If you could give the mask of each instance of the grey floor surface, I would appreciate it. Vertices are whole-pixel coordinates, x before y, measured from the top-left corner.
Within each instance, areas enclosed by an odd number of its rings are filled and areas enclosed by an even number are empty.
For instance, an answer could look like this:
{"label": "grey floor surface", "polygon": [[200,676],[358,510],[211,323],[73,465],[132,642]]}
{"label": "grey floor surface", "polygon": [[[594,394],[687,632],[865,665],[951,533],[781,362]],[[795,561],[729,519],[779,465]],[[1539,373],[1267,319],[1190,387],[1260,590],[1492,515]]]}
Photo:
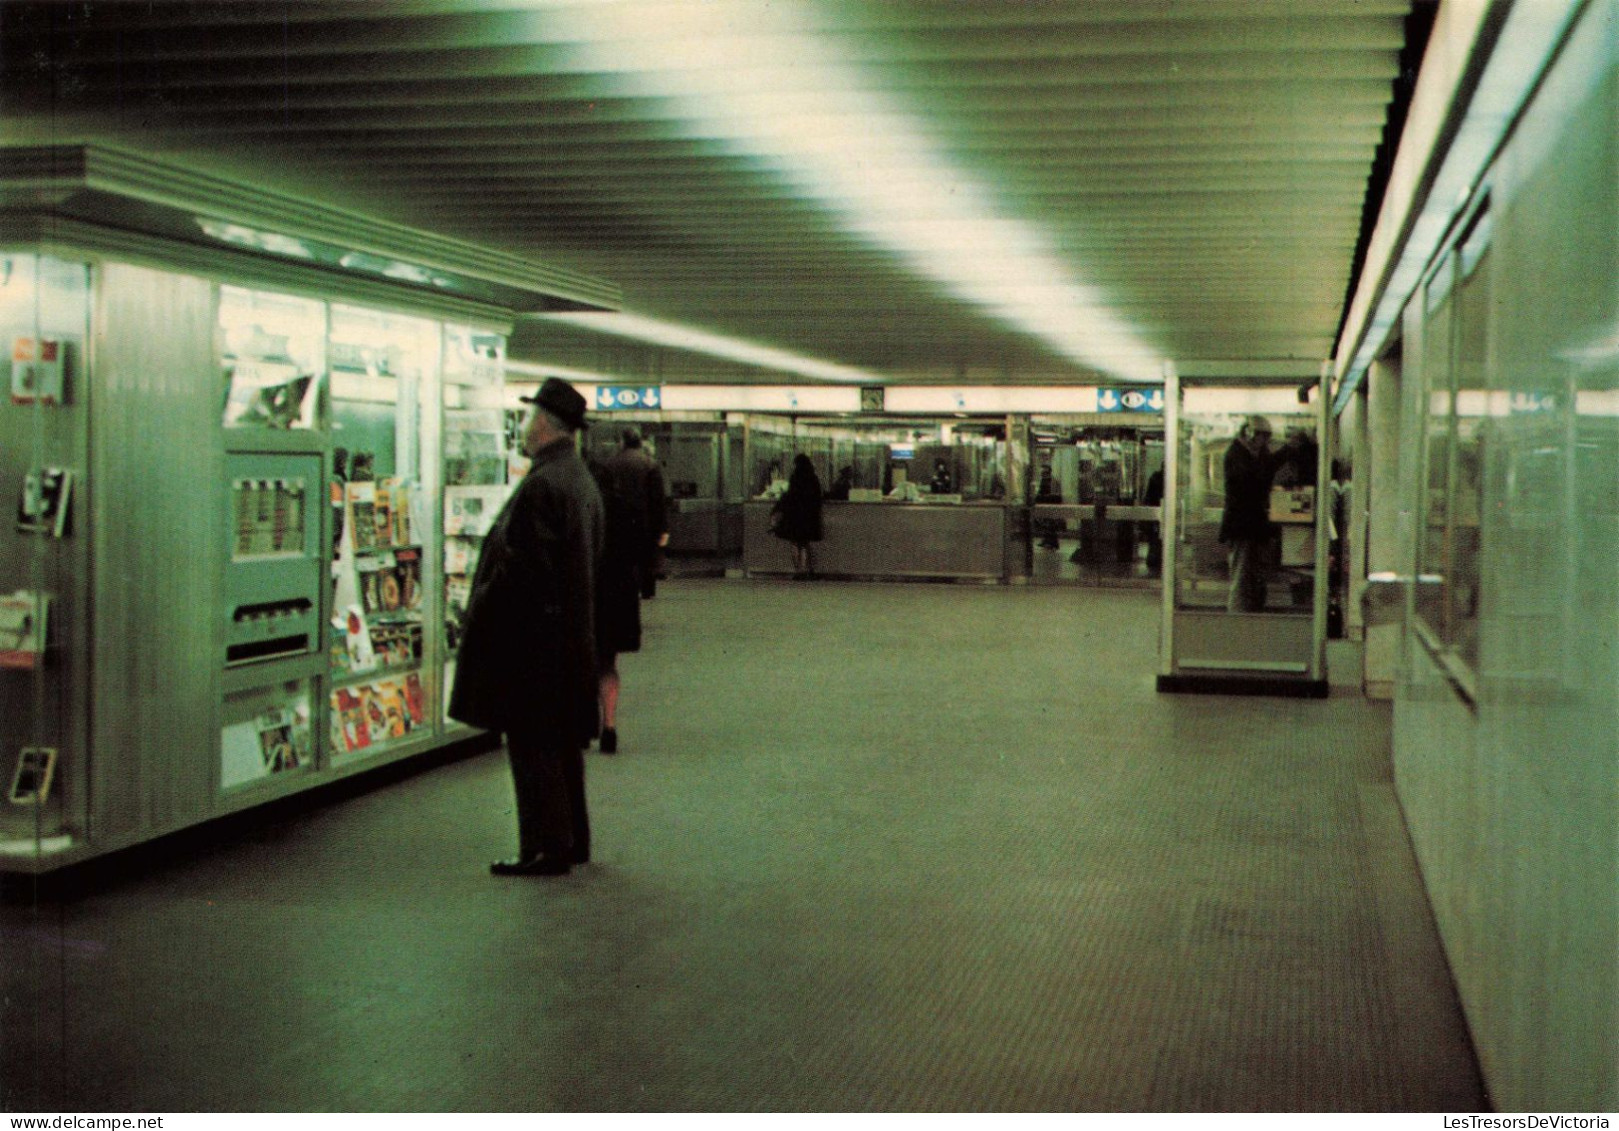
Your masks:
{"label": "grey floor surface", "polygon": [[646,649],[624,659],[623,753],[587,759],[598,861],[563,879],[493,879],[486,862],[512,847],[510,784],[500,753],[455,763],[340,803],[282,818],[63,899],[1,907],[5,1000],[0,1025],[0,1104],[10,1111],[411,1110],[1016,1111],[1479,1110],[1486,1101],[1389,783],[1389,712],[1341,686],[1325,701],[1155,695],[1157,595],[1092,589],[677,580],[646,606]]}

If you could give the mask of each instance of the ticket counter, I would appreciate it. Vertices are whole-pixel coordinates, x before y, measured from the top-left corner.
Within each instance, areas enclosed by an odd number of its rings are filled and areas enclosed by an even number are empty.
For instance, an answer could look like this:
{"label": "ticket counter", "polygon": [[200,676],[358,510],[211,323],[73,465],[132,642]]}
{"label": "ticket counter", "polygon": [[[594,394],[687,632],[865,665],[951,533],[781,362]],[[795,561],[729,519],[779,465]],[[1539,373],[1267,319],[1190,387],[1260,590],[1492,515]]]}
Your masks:
{"label": "ticket counter", "polygon": [[[966,503],[830,502],[823,504],[824,539],[813,547],[815,572],[827,576],[967,579],[998,582],[1006,579],[1008,571],[1007,507],[995,502]],[[770,532],[771,501],[755,500],[745,504],[743,569],[750,577],[792,574],[791,547]]]}

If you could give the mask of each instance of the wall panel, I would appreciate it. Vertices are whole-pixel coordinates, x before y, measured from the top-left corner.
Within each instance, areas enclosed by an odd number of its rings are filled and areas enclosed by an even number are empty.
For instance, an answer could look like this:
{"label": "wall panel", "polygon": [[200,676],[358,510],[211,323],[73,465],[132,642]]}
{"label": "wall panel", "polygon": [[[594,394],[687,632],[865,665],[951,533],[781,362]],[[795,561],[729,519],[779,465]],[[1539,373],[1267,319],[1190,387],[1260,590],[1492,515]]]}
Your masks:
{"label": "wall panel", "polygon": [[[1476,706],[1459,698],[1421,645],[1409,639],[1396,714],[1396,777],[1399,793],[1494,1103],[1506,1111],[1611,1111],[1619,1106],[1619,406],[1619,2],[1600,0],[1589,8],[1488,177],[1491,238],[1483,429],[1484,485]],[[1425,376],[1407,371],[1409,424],[1418,408]],[[1403,495],[1413,510],[1422,485],[1408,476]],[[1406,361],[1425,352],[1407,336]]]}
{"label": "wall panel", "polygon": [[213,806],[218,757],[221,654],[216,620],[224,527],[224,496],[220,428],[222,385],[214,350],[214,287],[206,280],[120,264],[104,266],[96,322],[96,370],[92,401],[90,500],[96,556],[91,568],[95,628],[92,685],[93,836],[102,847],[195,819]]}

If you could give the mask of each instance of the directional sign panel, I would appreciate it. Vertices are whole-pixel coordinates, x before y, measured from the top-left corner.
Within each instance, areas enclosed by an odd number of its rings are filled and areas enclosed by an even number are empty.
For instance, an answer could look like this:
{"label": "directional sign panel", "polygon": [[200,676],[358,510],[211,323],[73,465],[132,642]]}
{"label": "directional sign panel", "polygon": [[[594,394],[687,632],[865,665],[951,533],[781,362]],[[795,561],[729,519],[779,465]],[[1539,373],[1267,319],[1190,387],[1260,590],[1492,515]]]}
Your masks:
{"label": "directional sign panel", "polygon": [[1553,412],[1558,409],[1558,396],[1556,392],[1542,391],[1520,391],[1511,393],[1509,405],[1512,414],[1528,414]]}
{"label": "directional sign panel", "polygon": [[1164,408],[1164,396],[1161,388],[1137,389],[1103,388],[1098,390],[1098,412],[1109,412],[1163,413]]}
{"label": "directional sign panel", "polygon": [[645,387],[597,386],[595,398],[595,410],[600,411],[651,409],[655,410],[661,407],[661,387],[655,386]]}

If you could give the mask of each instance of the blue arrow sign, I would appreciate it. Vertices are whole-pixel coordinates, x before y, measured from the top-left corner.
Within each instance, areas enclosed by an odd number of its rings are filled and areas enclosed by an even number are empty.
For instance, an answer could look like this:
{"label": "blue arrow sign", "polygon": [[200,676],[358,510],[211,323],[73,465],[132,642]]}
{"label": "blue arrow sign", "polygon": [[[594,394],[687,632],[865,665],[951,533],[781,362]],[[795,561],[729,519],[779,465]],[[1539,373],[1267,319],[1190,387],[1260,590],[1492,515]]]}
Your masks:
{"label": "blue arrow sign", "polygon": [[1514,414],[1542,413],[1556,411],[1558,404],[1557,394],[1550,392],[1515,392],[1510,395],[1510,411]]}
{"label": "blue arrow sign", "polygon": [[599,411],[615,411],[639,409],[658,409],[661,405],[661,388],[656,386],[642,387],[598,386],[596,390],[596,401],[595,408]]}
{"label": "blue arrow sign", "polygon": [[1159,413],[1163,411],[1164,402],[1161,388],[1148,390],[1137,388],[1106,388],[1098,390],[1098,412],[1126,412]]}

